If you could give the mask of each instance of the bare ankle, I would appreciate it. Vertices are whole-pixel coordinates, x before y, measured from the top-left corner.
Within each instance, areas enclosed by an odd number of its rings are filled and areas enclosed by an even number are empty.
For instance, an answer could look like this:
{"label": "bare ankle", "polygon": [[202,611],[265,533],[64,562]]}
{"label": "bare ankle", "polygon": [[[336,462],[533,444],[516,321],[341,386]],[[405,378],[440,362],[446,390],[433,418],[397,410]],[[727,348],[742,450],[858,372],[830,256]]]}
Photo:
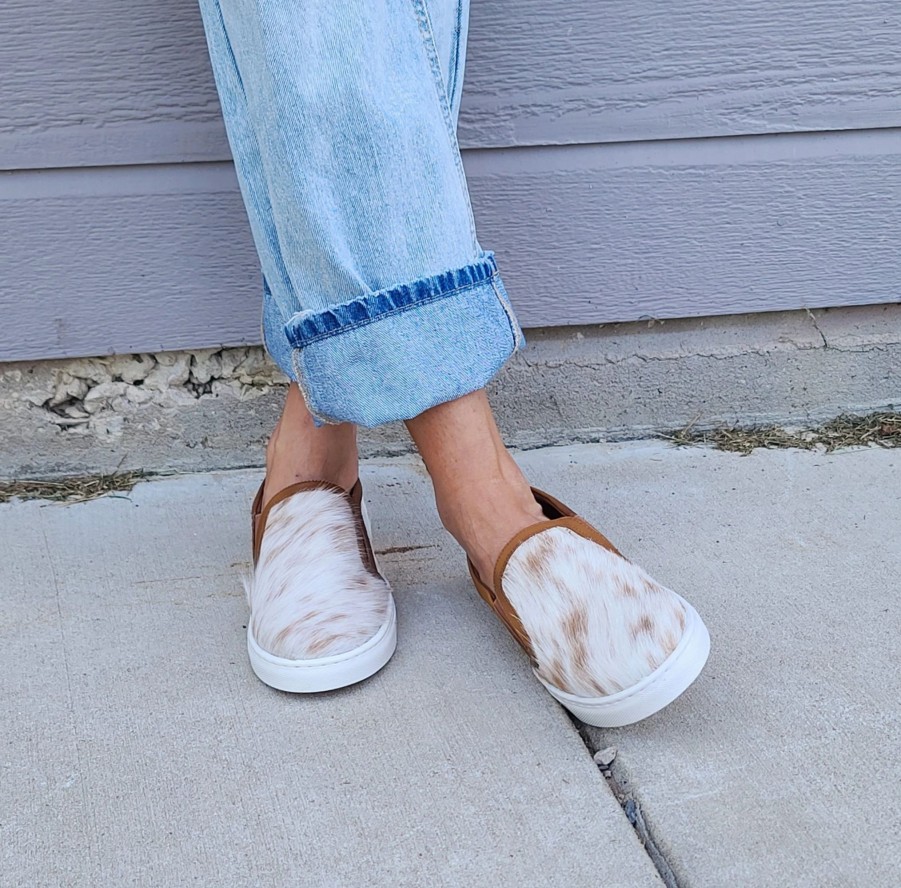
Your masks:
{"label": "bare ankle", "polygon": [[531,494],[529,483],[503,444],[484,391],[479,391],[431,409],[406,423],[422,455],[433,482],[439,515],[445,527],[463,547],[483,578],[488,577],[504,544],[519,530],[542,519],[541,510]]}
{"label": "bare ankle", "polygon": [[264,497],[268,498],[292,483],[310,480],[326,480],[348,490],[355,482],[359,471],[355,426],[348,423],[316,426],[294,385],[289,388],[284,411],[267,444],[266,451],[267,476]]}

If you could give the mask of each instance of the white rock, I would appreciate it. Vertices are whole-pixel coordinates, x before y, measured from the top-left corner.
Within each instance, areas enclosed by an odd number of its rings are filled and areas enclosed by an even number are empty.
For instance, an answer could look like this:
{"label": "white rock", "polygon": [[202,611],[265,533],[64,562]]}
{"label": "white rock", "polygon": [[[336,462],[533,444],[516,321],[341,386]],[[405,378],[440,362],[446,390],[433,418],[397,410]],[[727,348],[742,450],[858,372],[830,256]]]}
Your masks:
{"label": "white rock", "polygon": [[98,384],[111,381],[113,375],[110,368],[110,359],[92,358],[84,358],[70,361],[66,363],[66,372],[72,375],[86,380],[90,384]]}
{"label": "white rock", "polygon": [[248,350],[247,348],[224,349],[220,354],[221,362],[221,376],[226,379],[231,378],[234,374],[237,367],[240,366],[247,356]]}
{"label": "white rock", "polygon": [[78,377],[73,377],[70,373],[64,372],[58,376],[56,388],[49,400],[44,403],[48,406],[55,406],[64,402],[70,399],[80,400],[86,395],[90,388],[88,383],[85,379]]}
{"label": "white rock", "polygon": [[203,384],[222,375],[222,361],[219,352],[215,350],[202,350],[193,353],[190,370],[191,379],[196,383]]}
{"label": "white rock", "polygon": [[128,402],[134,405],[141,405],[149,403],[153,401],[155,393],[143,386],[140,387],[132,385],[125,391],[125,396]]}
{"label": "white rock", "polygon": [[593,757],[595,763],[603,767],[609,766],[615,760],[617,753],[616,747],[608,747],[595,753]]}
{"label": "white rock", "polygon": [[157,364],[156,358],[149,354],[134,354],[136,355],[120,356],[115,358],[111,366],[114,375],[118,376],[124,381],[133,385],[137,382],[144,380]]}
{"label": "white rock", "polygon": [[[187,382],[190,375],[190,356],[186,354],[179,354],[165,353],[158,357],[158,364],[145,378],[144,387],[162,392],[177,387],[181,387]],[[165,362],[159,359],[163,357],[167,358]]]}
{"label": "white rock", "polygon": [[83,401],[84,409],[88,412],[93,414],[105,407],[109,407],[115,399],[122,397],[130,387],[124,382],[105,382],[92,387],[85,395]]}

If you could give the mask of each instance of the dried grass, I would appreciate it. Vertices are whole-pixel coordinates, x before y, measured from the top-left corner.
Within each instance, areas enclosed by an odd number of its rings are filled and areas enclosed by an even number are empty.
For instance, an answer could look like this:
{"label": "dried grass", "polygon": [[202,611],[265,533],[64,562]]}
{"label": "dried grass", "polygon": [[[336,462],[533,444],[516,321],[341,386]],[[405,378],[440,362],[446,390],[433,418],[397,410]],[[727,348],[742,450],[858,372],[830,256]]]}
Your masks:
{"label": "dried grass", "polygon": [[680,430],[659,436],[678,445],[708,444],[723,450],[748,454],[757,448],[800,448],[810,450],[822,445],[828,453],[843,447],[876,445],[884,447],[901,447],[901,413],[893,411],[879,411],[864,415],[843,414],[821,425],[793,432],[774,425],[742,427],[721,427],[710,430],[692,431],[693,421]]}
{"label": "dried grass", "polygon": [[27,500],[38,499],[62,502],[81,502],[93,499],[108,493],[128,491],[132,490],[136,483],[146,477],[147,473],[141,470],[95,475],[68,476],[55,479],[26,479],[0,480],[0,502],[6,502],[14,499]]}

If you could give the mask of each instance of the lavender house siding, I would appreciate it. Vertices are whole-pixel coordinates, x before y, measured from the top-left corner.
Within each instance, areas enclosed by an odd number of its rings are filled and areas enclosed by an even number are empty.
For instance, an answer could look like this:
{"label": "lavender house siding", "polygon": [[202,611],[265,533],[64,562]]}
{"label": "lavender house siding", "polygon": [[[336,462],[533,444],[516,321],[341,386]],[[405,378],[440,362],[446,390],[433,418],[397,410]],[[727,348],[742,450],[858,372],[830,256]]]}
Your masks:
{"label": "lavender house siding", "polygon": [[[901,7],[891,2],[812,2],[687,0],[676,7],[650,3],[566,3],[561,0],[474,0],[460,133],[483,243],[495,249],[519,315],[527,327],[898,301],[901,297],[901,54]],[[0,361],[259,342],[259,273],[231,166],[196,6],[178,0],[141,4],[92,0],[70,5],[6,0],[0,39],[0,305]]]}

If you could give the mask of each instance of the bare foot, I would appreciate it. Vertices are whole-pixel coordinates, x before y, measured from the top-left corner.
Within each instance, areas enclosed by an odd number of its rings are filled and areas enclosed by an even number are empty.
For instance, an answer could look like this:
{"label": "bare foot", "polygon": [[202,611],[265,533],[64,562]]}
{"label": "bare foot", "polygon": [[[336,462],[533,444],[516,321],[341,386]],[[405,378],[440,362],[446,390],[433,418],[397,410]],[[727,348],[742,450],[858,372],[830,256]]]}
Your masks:
{"label": "bare foot", "polygon": [[268,442],[266,459],[267,467],[263,499],[264,503],[279,491],[296,482],[311,480],[326,480],[348,490],[357,480],[359,468],[356,439],[356,428],[352,423],[334,424],[316,427],[296,384],[292,383],[289,387],[284,410]]}
{"label": "bare foot", "polygon": [[407,421],[406,425],[422,456],[433,482],[438,512],[445,527],[463,547],[483,581],[491,587],[494,566],[504,545],[520,530],[545,518],[531,493],[529,483],[503,444],[484,389],[449,402],[438,405]]}

